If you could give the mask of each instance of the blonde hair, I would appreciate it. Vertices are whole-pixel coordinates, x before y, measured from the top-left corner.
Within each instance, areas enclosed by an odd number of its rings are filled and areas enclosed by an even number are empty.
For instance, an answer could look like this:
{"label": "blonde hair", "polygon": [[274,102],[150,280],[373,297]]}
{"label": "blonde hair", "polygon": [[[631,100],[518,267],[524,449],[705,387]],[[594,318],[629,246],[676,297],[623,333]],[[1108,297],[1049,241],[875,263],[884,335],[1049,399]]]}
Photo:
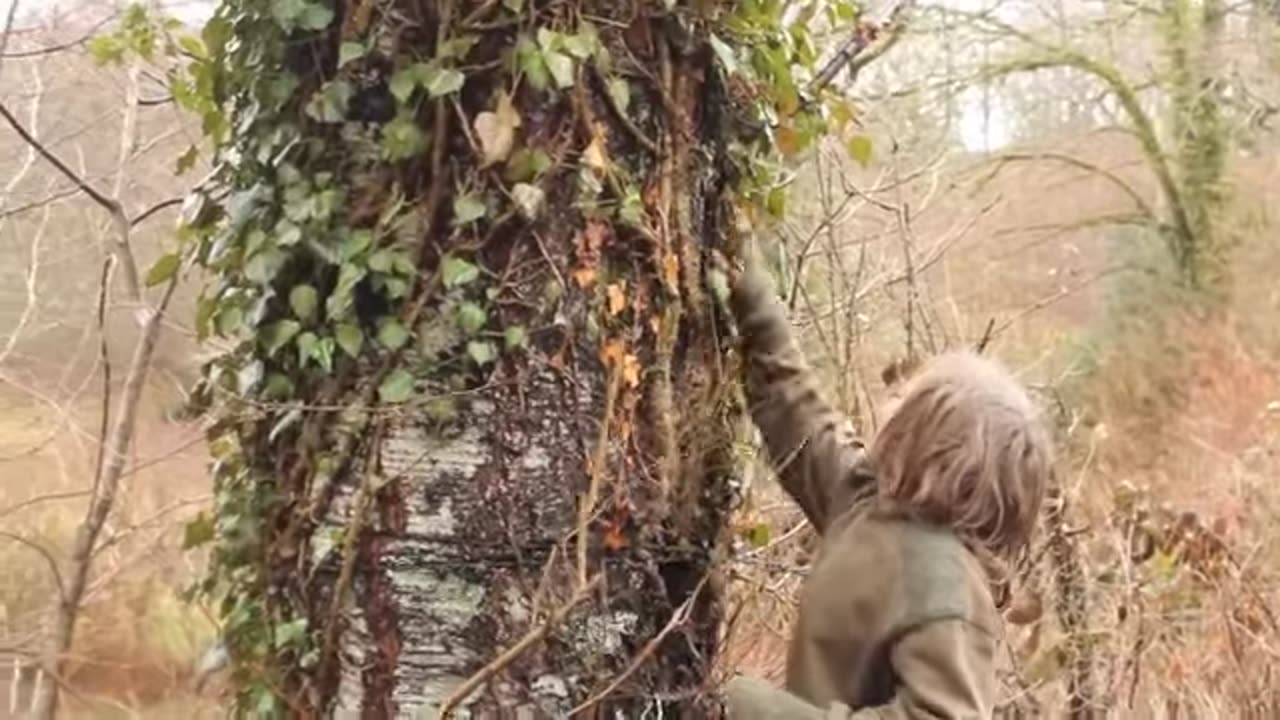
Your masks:
{"label": "blonde hair", "polygon": [[1050,471],[1052,447],[1038,412],[1021,385],[999,364],[969,352],[955,352],[932,358],[906,386],[901,400],[874,439],[870,451],[881,500],[922,521],[950,528],[977,551],[1008,562],[1029,542],[1043,500]]}

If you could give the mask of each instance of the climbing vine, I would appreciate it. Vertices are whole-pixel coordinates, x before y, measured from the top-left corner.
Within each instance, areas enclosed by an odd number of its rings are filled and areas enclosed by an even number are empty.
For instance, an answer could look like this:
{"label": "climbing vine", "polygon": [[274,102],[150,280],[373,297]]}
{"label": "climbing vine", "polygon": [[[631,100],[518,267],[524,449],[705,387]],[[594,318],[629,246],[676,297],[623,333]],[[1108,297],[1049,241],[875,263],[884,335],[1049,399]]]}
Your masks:
{"label": "climbing vine", "polygon": [[[395,480],[379,472],[378,447],[388,418],[410,411],[441,425],[467,412],[460,399],[489,387],[502,368],[533,360],[565,368],[566,345],[555,330],[567,322],[585,334],[610,378],[606,415],[581,514],[578,573],[585,584],[585,529],[600,495],[606,444],[614,437],[629,443],[641,407],[648,407],[659,487],[675,484],[690,453],[675,429],[678,346],[714,313],[701,288],[723,296],[724,284],[701,258],[733,231],[784,216],[789,163],[830,133],[841,136],[854,159],[867,163],[872,152],[848,101],[830,88],[830,61],[821,65],[815,32],[859,23],[853,2],[646,2],[625,9],[520,0],[410,4],[384,0],[224,0],[198,36],[132,7],[118,30],[94,40],[92,51],[104,62],[168,59],[173,100],[200,119],[215,169],[190,198],[176,248],[148,272],[152,283],[192,269],[208,274],[196,311],[197,333],[233,342],[234,349],[208,365],[198,398],[210,414],[216,507],[186,528],[189,547],[212,542],[211,569],[197,591],[217,603],[233,665],[237,713],[269,718],[327,706],[336,690],[340,617],[352,586],[365,529],[385,520]],[[573,239],[567,277],[548,277],[535,295],[512,246],[556,233]],[[616,551],[667,537],[639,527],[616,498],[603,530],[603,548]],[[352,519],[325,536],[319,533],[339,485],[358,475]],[[193,166],[201,151],[194,146],[178,160],[179,171]],[[704,76],[699,83],[679,83],[676,72]],[[651,248],[640,256],[618,251],[623,246]],[[691,502],[726,502],[706,494]]]}

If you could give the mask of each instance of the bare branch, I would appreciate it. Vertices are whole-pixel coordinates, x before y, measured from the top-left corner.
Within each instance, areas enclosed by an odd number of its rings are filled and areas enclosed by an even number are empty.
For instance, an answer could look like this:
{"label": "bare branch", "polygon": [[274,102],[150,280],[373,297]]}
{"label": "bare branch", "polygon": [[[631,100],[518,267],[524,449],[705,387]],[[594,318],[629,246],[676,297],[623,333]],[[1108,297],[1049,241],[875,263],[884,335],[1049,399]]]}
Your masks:
{"label": "bare branch", "polygon": [[[176,274],[168,283],[158,306],[146,319],[141,340],[136,347],[124,384],[123,394],[107,446],[105,466],[92,498],[85,518],[77,532],[72,551],[71,575],[64,602],[60,603],[54,630],[55,665],[61,666],[60,658],[70,649],[82,598],[86,588],[94,547],[113,507],[126,464],[145,382],[162,326],[161,318],[175,291],[177,280]],[[45,720],[52,720],[56,715],[58,693],[56,688],[51,688],[41,697],[35,717]]]}

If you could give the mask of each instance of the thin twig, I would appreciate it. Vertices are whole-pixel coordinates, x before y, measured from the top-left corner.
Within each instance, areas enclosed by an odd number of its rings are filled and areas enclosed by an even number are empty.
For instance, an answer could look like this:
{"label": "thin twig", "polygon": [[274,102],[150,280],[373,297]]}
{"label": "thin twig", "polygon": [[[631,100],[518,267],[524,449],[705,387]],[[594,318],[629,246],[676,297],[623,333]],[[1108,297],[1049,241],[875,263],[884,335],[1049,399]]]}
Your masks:
{"label": "thin twig", "polygon": [[617,358],[610,374],[607,386],[604,411],[598,434],[597,443],[589,470],[589,485],[586,493],[580,504],[577,528],[577,574],[579,586],[586,583],[589,539],[589,527],[593,511],[597,501],[606,463],[609,438],[609,430],[620,385],[622,358]]}
{"label": "thin twig", "polygon": [[11,532],[5,531],[0,531],[0,536],[29,548],[41,555],[48,566],[57,588],[59,600],[64,600],[66,596],[65,585],[57,561],[48,549],[33,541]]}
{"label": "thin twig", "polygon": [[[107,457],[97,492],[92,497],[84,520],[77,531],[71,555],[71,574],[64,601],[59,604],[54,630],[53,648],[56,655],[52,662],[55,675],[61,675],[62,658],[71,646],[81,601],[87,584],[94,546],[113,508],[127,459],[128,449],[132,441],[143,390],[162,326],[161,318],[176,289],[177,279],[176,274],[168,283],[156,311],[148,316],[143,325],[143,333],[130,364],[115,422],[107,447]],[[53,720],[56,716],[59,689],[52,687],[40,697],[34,716],[42,720]]]}
{"label": "thin twig", "polygon": [[127,288],[131,300],[141,304],[142,299],[140,278],[135,261],[129,248],[130,224],[121,204],[95,188],[67,165],[27,130],[2,102],[0,102],[0,114],[19,136],[60,172],[96,203],[109,213],[117,232],[117,253],[119,261],[124,269]]}
{"label": "thin twig", "polygon": [[532,629],[516,643],[503,652],[465,681],[446,698],[440,709],[440,718],[443,720],[476,689],[513,662],[535,644],[544,638],[569,615],[574,608],[589,596],[592,591],[603,581],[603,574],[598,574],[584,584],[580,585],[569,600],[552,614],[545,622]]}
{"label": "thin twig", "polygon": [[599,692],[594,694],[569,712],[567,716],[572,717],[593,707],[615,690],[629,677],[650,657],[654,654],[661,643],[672,632],[687,621],[696,601],[710,575],[704,575],[687,599],[676,609],[666,626],[646,644],[627,666],[609,685]]}

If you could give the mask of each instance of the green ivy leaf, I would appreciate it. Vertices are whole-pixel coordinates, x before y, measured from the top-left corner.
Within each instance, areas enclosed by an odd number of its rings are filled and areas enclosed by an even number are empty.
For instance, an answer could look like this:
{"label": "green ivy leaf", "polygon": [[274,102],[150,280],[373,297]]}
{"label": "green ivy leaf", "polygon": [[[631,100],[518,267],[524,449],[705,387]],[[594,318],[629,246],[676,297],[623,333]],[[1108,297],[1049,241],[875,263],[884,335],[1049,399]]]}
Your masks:
{"label": "green ivy leaf", "polygon": [[122,41],[113,35],[101,35],[93,38],[87,43],[86,47],[94,61],[100,65],[117,64],[123,61],[126,47]]}
{"label": "green ivy leaf", "polygon": [[475,35],[461,35],[448,39],[438,47],[436,55],[436,60],[455,59],[463,59],[476,44],[479,40],[479,37]]}
{"label": "green ivy leaf", "polygon": [[379,323],[378,340],[383,346],[391,350],[397,350],[404,346],[409,339],[409,333],[397,318],[386,318]]}
{"label": "green ivy leaf", "polygon": [[365,277],[365,270],[351,263],[346,263],[340,268],[338,280],[333,291],[326,300],[326,311],[329,319],[334,320],[344,318],[354,303],[354,288]]}
{"label": "green ivy leaf", "polygon": [[295,344],[298,350],[299,365],[305,367],[308,360],[313,358],[319,343],[319,337],[313,332],[308,331],[300,333],[295,340]]}
{"label": "green ivy leaf", "polygon": [[293,646],[299,644],[306,639],[307,631],[307,623],[305,618],[299,618],[295,620],[276,626],[274,635],[275,645],[278,648],[284,648]]}
{"label": "green ivy leaf", "polygon": [[389,84],[389,89],[393,96],[402,104],[407,102],[412,95],[417,85],[417,71],[412,67],[398,70],[392,77]]}
{"label": "green ivy leaf", "polygon": [[287,219],[282,219],[277,225],[275,230],[276,234],[276,244],[281,246],[288,247],[296,244],[302,239],[302,231],[296,224]]}
{"label": "green ivy leaf", "polygon": [[305,111],[308,116],[321,123],[339,123],[345,119],[350,99],[353,91],[349,83],[344,80],[334,80],[328,82],[318,91],[314,94],[307,104]]}
{"label": "green ivy leaf", "polygon": [[213,519],[207,512],[201,511],[184,526],[182,549],[188,550],[211,541],[215,536],[215,524]]}
{"label": "green ivy leaf", "polygon": [[181,260],[177,253],[169,253],[162,256],[151,266],[146,275],[145,280],[146,287],[153,287],[169,280],[175,275],[181,264]]}
{"label": "green ivy leaf", "polygon": [[366,262],[368,269],[374,272],[383,273],[388,273],[392,269],[394,253],[390,250],[385,248],[376,251],[369,256]]}
{"label": "green ivy leaf", "polygon": [[349,356],[353,358],[359,357],[364,341],[364,334],[358,326],[348,323],[337,323],[334,329],[335,339],[339,347]]}
{"label": "green ivy leaf", "polygon": [[452,256],[447,256],[442,263],[442,280],[446,288],[462,287],[478,279],[480,272],[477,266],[465,260]]}
{"label": "green ivy leaf", "polygon": [[217,314],[216,324],[219,335],[226,337],[231,336],[240,329],[243,323],[243,311],[238,305],[230,305],[232,306],[222,308]]}
{"label": "green ivy leaf", "polygon": [[469,224],[483,217],[487,211],[483,198],[474,193],[467,193],[456,197],[453,204],[454,216],[454,225],[460,226]]}
{"label": "green ivy leaf", "polygon": [[300,320],[307,321],[314,317],[318,303],[318,292],[313,286],[306,284],[298,284],[290,291],[289,300],[290,306],[294,313]]}
{"label": "green ivy leaf", "polygon": [[394,162],[418,155],[427,147],[427,138],[412,117],[408,115],[403,115],[396,118],[382,128],[381,148],[386,159]]}
{"label": "green ivy leaf", "polygon": [[524,326],[514,325],[507,327],[504,331],[504,342],[505,348],[508,352],[526,347],[528,341],[527,332]]}
{"label": "green ivy leaf", "polygon": [[628,110],[630,101],[630,87],[628,82],[624,79],[620,77],[613,77],[608,82],[608,91],[614,103],[620,112],[624,113]]}
{"label": "green ivy leaf", "polygon": [[846,148],[850,157],[864,167],[870,163],[873,153],[873,145],[871,141],[868,137],[861,135],[853,135],[846,143]]}
{"label": "green ivy leaf", "polygon": [[543,59],[550,74],[557,87],[562,90],[572,87],[574,83],[574,63],[568,55],[555,51],[543,51]]}
{"label": "green ivy leaf", "polygon": [[548,88],[551,81],[548,67],[541,51],[534,42],[526,36],[521,36],[517,43],[516,52],[517,64],[521,72],[533,87],[538,90],[544,90]]}
{"label": "green ivy leaf", "polygon": [[379,387],[378,392],[381,402],[391,404],[404,402],[412,396],[414,389],[414,376],[401,367],[389,373]]}
{"label": "green ivy leaf", "polygon": [[332,22],[334,18],[334,12],[332,8],[317,4],[308,4],[298,18],[299,25],[305,29],[314,31],[323,29],[329,26]]}
{"label": "green ivy leaf", "polygon": [[465,302],[458,307],[457,314],[457,320],[460,328],[469,335],[474,335],[482,329],[487,322],[487,315],[484,309],[472,302]]}
{"label": "green ivy leaf", "polygon": [[461,89],[465,82],[465,77],[461,72],[454,69],[434,69],[426,78],[424,84],[430,98],[436,98],[456,92]]}
{"label": "green ivy leaf", "polygon": [[520,13],[525,5],[524,0],[503,0],[503,6],[514,13]]}
{"label": "green ivy leaf", "polygon": [[498,355],[496,348],[492,343],[484,341],[472,341],[467,344],[467,352],[469,357],[478,365],[482,367],[492,363],[497,359]]}
{"label": "green ivy leaf", "polygon": [[349,63],[364,57],[369,52],[369,48],[364,42],[345,41],[340,46],[339,50],[338,67],[341,68]]}
{"label": "green ivy leaf", "polygon": [[260,332],[260,339],[268,355],[272,356],[282,347],[295,337],[301,329],[301,324],[294,320],[281,320],[266,326]]}

